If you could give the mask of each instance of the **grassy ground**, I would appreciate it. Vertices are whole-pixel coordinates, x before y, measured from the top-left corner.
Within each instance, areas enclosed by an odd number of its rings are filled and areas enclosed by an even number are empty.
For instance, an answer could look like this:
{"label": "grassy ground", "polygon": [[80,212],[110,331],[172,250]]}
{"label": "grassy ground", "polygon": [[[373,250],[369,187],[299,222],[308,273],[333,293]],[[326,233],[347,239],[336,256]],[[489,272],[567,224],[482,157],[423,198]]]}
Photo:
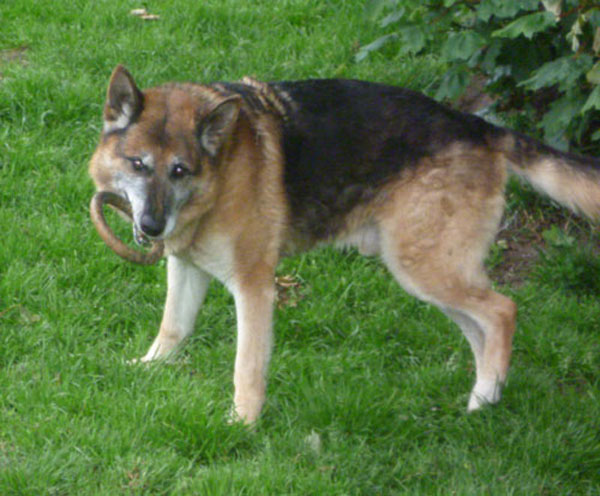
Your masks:
{"label": "grassy ground", "polygon": [[[246,74],[261,78],[352,77],[398,83],[422,90],[441,70],[432,59],[396,60],[377,54],[358,66],[352,60],[358,45],[373,39],[373,26],[363,21],[361,1],[284,0],[246,2],[227,0],[145,2],[145,7],[161,19],[147,22],[128,14],[138,3],[110,1],[6,0],[0,4],[0,308],[0,494],[204,494],[210,495],[315,494],[600,494],[600,311],[598,300],[599,260],[570,235],[552,233],[545,238],[546,255],[532,262],[528,276],[510,277],[500,289],[520,304],[519,329],[515,341],[514,365],[502,405],[469,416],[464,412],[473,377],[473,361],[465,340],[443,315],[400,291],[376,261],[327,250],[285,261],[279,271],[299,283],[283,294],[276,318],[276,343],[270,375],[269,397],[263,417],[254,431],[225,424],[231,393],[235,322],[231,298],[219,285],[213,285],[195,332],[175,364],[146,367],[129,366],[126,361],[145,352],[158,327],[165,290],[164,264],[148,268],[133,267],[119,259],[104,246],[88,221],[87,205],[93,189],[85,168],[100,129],[100,115],[108,74],[117,63],[125,63],[143,87],[174,79],[206,81],[237,79]],[[521,222],[495,250],[491,261],[497,274],[508,271],[506,252],[528,225]]]}

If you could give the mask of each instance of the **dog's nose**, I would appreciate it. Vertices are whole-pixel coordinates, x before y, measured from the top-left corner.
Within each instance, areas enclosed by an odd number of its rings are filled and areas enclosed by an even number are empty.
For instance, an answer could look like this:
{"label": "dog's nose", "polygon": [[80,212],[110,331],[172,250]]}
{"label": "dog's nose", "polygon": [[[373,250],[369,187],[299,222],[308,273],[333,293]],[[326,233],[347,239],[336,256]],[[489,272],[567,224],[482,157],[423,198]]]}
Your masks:
{"label": "dog's nose", "polygon": [[160,235],[163,231],[165,227],[165,219],[156,219],[152,216],[148,214],[144,214],[141,219],[140,224],[140,228],[145,235],[152,237],[156,237]]}

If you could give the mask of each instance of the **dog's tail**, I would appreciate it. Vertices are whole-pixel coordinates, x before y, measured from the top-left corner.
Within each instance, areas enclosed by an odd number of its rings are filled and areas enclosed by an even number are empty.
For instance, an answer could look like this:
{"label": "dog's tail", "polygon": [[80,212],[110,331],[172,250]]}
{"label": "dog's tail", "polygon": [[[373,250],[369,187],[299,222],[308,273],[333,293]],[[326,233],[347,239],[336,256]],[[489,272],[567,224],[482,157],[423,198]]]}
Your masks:
{"label": "dog's tail", "polygon": [[508,162],[509,170],[526,180],[536,189],[546,194],[556,201],[576,212],[596,221],[600,220],[600,159],[569,153],[562,152],[543,144],[537,140],[515,132],[508,132],[501,140],[501,149]]}

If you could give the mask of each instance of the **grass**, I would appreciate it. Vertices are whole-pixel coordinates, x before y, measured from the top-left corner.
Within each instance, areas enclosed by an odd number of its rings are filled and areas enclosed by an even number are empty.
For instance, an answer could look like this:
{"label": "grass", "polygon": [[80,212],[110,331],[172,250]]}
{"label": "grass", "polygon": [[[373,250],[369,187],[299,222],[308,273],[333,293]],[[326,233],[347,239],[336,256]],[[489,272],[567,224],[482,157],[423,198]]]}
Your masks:
{"label": "grass", "polygon": [[[144,87],[172,80],[236,80],[247,74],[267,80],[313,77],[356,77],[424,88],[442,71],[433,58],[394,60],[377,53],[359,65],[352,60],[358,45],[374,39],[375,27],[362,19],[362,1],[287,0],[278,2],[226,0],[145,2],[147,9],[161,18],[145,22],[128,14],[133,2],[8,0],[0,4],[0,246],[0,495],[205,494],[209,495],[316,494],[600,494],[600,304],[586,281],[598,281],[598,259],[590,249],[572,243],[552,242],[527,277],[499,289],[516,300],[520,308],[513,367],[502,404],[470,416],[464,413],[473,377],[473,361],[465,339],[441,313],[401,292],[375,260],[326,249],[284,261],[278,273],[300,282],[290,289],[276,315],[276,343],[271,368],[268,400],[263,417],[253,431],[224,422],[231,401],[235,319],[231,297],[219,285],[212,285],[195,333],[173,365],[130,367],[126,361],[145,352],[158,328],[165,289],[164,263],[146,269],[123,263],[103,245],[88,219],[87,205],[93,189],[85,167],[96,143],[107,79],[115,64],[124,62]],[[495,271],[503,268],[502,250],[495,252]]]}

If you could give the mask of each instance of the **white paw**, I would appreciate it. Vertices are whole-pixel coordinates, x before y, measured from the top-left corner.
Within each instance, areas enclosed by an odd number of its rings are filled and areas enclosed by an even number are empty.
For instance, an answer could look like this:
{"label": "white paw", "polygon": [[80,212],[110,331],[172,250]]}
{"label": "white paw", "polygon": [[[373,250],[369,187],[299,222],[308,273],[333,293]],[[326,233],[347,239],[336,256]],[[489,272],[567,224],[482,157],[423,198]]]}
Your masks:
{"label": "white paw", "polygon": [[189,357],[182,357],[178,355],[177,351],[171,351],[171,352],[159,355],[153,355],[147,354],[140,358],[136,358],[128,360],[127,363],[131,365],[144,364],[148,365],[156,363],[160,363],[173,364],[177,363],[182,364],[190,362]]}
{"label": "white paw", "polygon": [[147,354],[139,358],[135,358],[128,361],[129,364],[148,364],[152,362],[162,362],[169,361],[172,357],[173,353],[159,355],[159,354],[153,352],[151,349]]}
{"label": "white paw", "polygon": [[146,359],[145,355],[144,357],[136,358],[131,359],[126,362],[130,365],[146,364],[153,360],[151,359]]}
{"label": "white paw", "polygon": [[495,404],[501,399],[502,384],[496,380],[478,380],[473,389],[470,396],[467,409],[469,412],[477,410],[488,404]]}
{"label": "white paw", "polygon": [[265,398],[264,393],[253,396],[247,395],[242,401],[237,397],[228,418],[229,423],[233,423],[240,422],[246,425],[253,425],[259,417],[264,403]]}

